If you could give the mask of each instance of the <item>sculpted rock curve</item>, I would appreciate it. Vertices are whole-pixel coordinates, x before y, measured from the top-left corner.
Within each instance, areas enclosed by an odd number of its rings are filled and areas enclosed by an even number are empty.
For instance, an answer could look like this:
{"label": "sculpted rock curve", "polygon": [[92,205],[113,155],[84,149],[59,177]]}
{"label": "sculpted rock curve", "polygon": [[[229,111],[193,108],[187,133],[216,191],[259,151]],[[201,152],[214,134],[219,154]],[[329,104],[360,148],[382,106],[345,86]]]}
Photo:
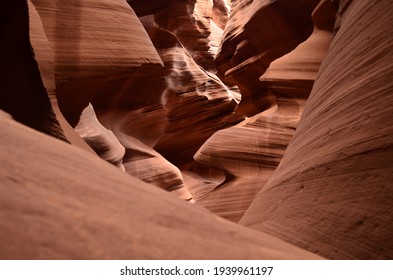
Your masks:
{"label": "sculpted rock curve", "polygon": [[296,132],[277,170],[270,180],[260,192],[243,217],[240,223],[271,234],[332,259],[391,259],[393,255],[392,233],[393,191],[391,182],[393,166],[393,133],[392,112],[393,105],[392,82],[393,71],[391,65],[393,57],[393,42],[392,23],[393,3],[389,1],[341,1],[339,15],[336,22],[337,32],[321,69]]}

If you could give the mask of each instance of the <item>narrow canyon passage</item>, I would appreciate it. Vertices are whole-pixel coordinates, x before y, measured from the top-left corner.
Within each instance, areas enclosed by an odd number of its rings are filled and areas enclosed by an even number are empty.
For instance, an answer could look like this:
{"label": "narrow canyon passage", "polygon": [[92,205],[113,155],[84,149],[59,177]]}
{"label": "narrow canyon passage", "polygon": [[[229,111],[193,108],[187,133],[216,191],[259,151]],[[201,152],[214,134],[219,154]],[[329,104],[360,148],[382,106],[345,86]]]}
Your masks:
{"label": "narrow canyon passage", "polygon": [[0,227],[0,258],[146,258],[151,259],[170,258],[333,259],[389,259],[393,257],[392,229],[393,191],[392,178],[393,38],[392,23],[393,5],[392,1],[316,0],[128,0],[15,0],[1,11],[0,31],[1,91],[0,108],[1,142]]}

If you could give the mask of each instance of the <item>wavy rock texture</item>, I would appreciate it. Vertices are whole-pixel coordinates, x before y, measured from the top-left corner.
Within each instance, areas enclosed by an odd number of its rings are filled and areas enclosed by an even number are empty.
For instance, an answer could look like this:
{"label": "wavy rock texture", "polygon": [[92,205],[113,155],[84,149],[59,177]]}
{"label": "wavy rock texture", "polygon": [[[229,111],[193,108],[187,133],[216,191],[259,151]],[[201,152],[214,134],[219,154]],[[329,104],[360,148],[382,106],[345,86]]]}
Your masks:
{"label": "wavy rock texture", "polygon": [[[125,150],[114,135],[100,124],[96,118],[93,109],[89,107],[82,113],[80,109],[96,95],[102,94],[111,96],[120,88],[141,76],[151,72],[150,64],[158,64],[162,63],[146,32],[137,18],[129,7],[121,1],[114,2],[104,1],[90,5],[88,1],[34,1],[43,22],[45,31],[49,39],[47,43],[48,57],[51,53],[50,49],[54,49],[55,66],[48,70],[48,75],[56,75],[57,93],[61,102],[62,108],[71,123],[75,125],[75,120],[79,121],[76,130],[102,158],[123,169],[122,163]],[[130,156],[130,151],[134,151],[136,155],[141,152],[135,147],[129,147],[129,142],[126,142],[127,153],[125,159],[126,171],[163,188],[174,191],[183,198],[190,200],[191,196],[184,187],[179,170],[150,148],[148,155],[148,160],[139,160],[135,166],[137,156]],[[48,67],[49,58],[45,58],[44,67]],[[139,69],[143,74],[135,74],[135,69]],[[51,85],[54,92],[54,78]],[[102,98],[103,102],[108,102],[107,98]]]}
{"label": "wavy rock texture", "polygon": [[[10,114],[17,120],[33,128],[63,140],[67,141],[65,136],[56,117],[46,90],[47,83],[50,78],[45,79],[41,77],[40,70],[37,61],[42,57],[34,58],[34,51],[39,55],[47,51],[45,44],[40,42],[45,39],[39,19],[37,19],[35,11],[29,11],[27,1],[13,1],[8,5],[8,9],[2,9],[0,13],[1,17],[0,72],[1,91],[0,100],[0,108],[6,111]],[[32,21],[28,22],[31,15]],[[29,34],[30,33],[32,38],[30,41]]]}
{"label": "wavy rock texture", "polygon": [[231,9],[231,0],[213,0],[213,5],[211,18],[217,26],[223,30],[225,29],[228,20],[230,15]]}
{"label": "wavy rock texture", "polygon": [[0,141],[0,178],[2,183],[0,187],[0,258],[5,259],[292,259],[313,259],[317,256],[275,238],[229,222],[214,216],[206,210],[183,202],[156,188],[149,187],[146,183],[130,176],[84,151],[32,130],[19,124],[0,113],[0,127],[2,134]]}
{"label": "wavy rock texture", "polygon": [[[42,20],[43,26],[55,59],[55,69],[57,92],[60,107],[66,118],[74,127],[77,123],[81,113],[98,89],[106,84],[106,78],[111,78],[126,74],[130,74],[136,71],[148,71],[148,69],[158,67],[162,63],[138,18],[125,1],[119,0],[112,1],[108,0],[93,1],[89,0],[32,0]],[[124,81],[120,79],[118,82],[120,86]]]}
{"label": "wavy rock texture", "polygon": [[98,120],[94,111],[94,107],[90,104],[83,110],[78,123],[75,130],[97,154],[103,159],[109,162],[124,171],[124,167],[122,163],[125,153],[125,149],[120,143],[113,133],[113,132],[105,128]]}
{"label": "wavy rock texture", "polygon": [[[127,126],[136,115],[135,113],[128,114],[124,113],[122,120],[120,112],[116,112],[119,114],[114,114],[114,112],[110,112],[109,115],[102,115],[101,118],[105,126],[110,128],[118,140],[125,149],[125,154],[122,160],[126,172],[138,178],[155,186],[166,190],[185,200],[193,202],[191,195],[185,187],[182,175],[179,169],[152,148],[130,135],[127,130]],[[138,122],[139,118],[135,120]]]}
{"label": "wavy rock texture", "polygon": [[157,151],[169,161],[178,165],[192,161],[192,157],[205,140],[218,130],[229,126],[242,120],[242,117],[231,115],[240,97],[238,93],[226,87],[207,66],[203,67],[206,61],[211,61],[209,68],[213,66],[213,57],[207,39],[211,33],[208,29],[208,23],[213,21],[202,17],[213,9],[213,2],[209,7],[209,1],[190,1],[175,3],[163,8],[157,13],[140,18],[162,60],[164,67],[144,76],[137,77],[133,76],[120,86],[117,80],[113,80],[106,86],[101,88],[94,98],[93,103],[100,121],[115,133],[125,134],[134,137]]}
{"label": "wavy rock texture", "polygon": [[[154,15],[156,21],[159,26],[175,34],[181,43],[188,51],[188,52],[195,62],[206,70],[215,71],[214,59],[217,46],[211,50],[210,42],[211,43],[219,44],[222,34],[222,30],[216,24],[212,17],[214,8],[212,0],[191,0],[186,2],[179,2],[174,4]],[[221,14],[215,13],[216,21],[225,20],[225,15],[219,16]],[[212,34],[212,31],[218,32],[218,34]],[[214,39],[210,40],[211,34]],[[215,29],[211,30],[211,25]]]}
{"label": "wavy rock texture", "polygon": [[238,113],[250,116],[260,112],[270,107],[272,103],[263,84],[259,81],[259,77],[265,72],[271,62],[292,50],[312,33],[313,25],[310,15],[319,2],[318,0],[274,1],[263,0],[259,1],[246,0],[232,2],[233,11],[226,27],[221,47],[215,61],[217,66],[219,76],[228,83],[238,85],[242,95],[242,100],[237,109]]}
{"label": "wavy rock texture", "polygon": [[2,92],[0,98],[1,107],[19,121],[35,129],[94,153],[86,143],[76,134],[60,112],[57,101],[55,85],[54,66],[54,59],[40,17],[31,1],[13,1],[6,9],[2,10],[2,20],[1,24],[2,30],[2,41],[0,53],[1,65],[1,76]]}
{"label": "wavy rock texture", "polygon": [[[0,10],[0,107],[15,119],[0,111],[0,258],[13,259],[284,259],[320,258],[314,253],[333,259],[393,259],[392,211],[393,193],[391,183],[393,171],[392,80],[393,43],[392,24],[393,4],[388,0],[375,1],[327,0],[167,0],[13,0]],[[235,224],[214,214],[242,224]]]}
{"label": "wavy rock texture", "polygon": [[[197,201],[215,213],[226,218],[238,222],[258,192],[268,180],[278,165],[294,133],[304,108],[306,101],[318,72],[319,67],[331,42],[333,25],[336,11],[330,1],[322,1],[313,14],[313,18],[315,25],[314,32],[309,38],[290,53],[274,61],[260,79],[270,95],[274,97],[276,104],[269,110],[259,114],[234,127],[219,131],[210,138],[201,148],[195,156],[197,161],[210,167],[225,170],[228,179],[215,189],[210,188],[210,193],[205,192],[207,187],[203,183],[192,189]],[[205,195],[198,195],[201,191]]]}
{"label": "wavy rock texture", "polygon": [[116,131],[117,138],[112,131],[105,128],[97,119],[93,106],[90,103],[83,111],[75,130],[90,146],[100,157],[137,178],[156,186],[171,192],[182,199],[193,202],[191,195],[185,187],[182,176],[179,169],[170,163],[158,153],[148,146],[139,141],[135,138],[125,134],[120,131]]}
{"label": "wavy rock texture", "polygon": [[121,138],[121,139],[127,149],[125,157],[123,159],[126,171],[126,172],[155,186],[166,190],[180,198],[191,202],[195,202],[185,185],[182,174],[178,168],[167,160],[152,148],[144,144],[135,138],[128,136]]}
{"label": "wavy rock texture", "polygon": [[393,219],[393,191],[392,187],[393,161],[393,137],[392,110],[393,106],[392,81],[393,38],[392,25],[393,2],[389,1],[341,1],[337,25],[339,28],[317,79],[297,130],[275,174],[260,192],[243,217],[241,223],[271,234],[326,257],[336,259],[393,259]]}
{"label": "wavy rock texture", "polygon": [[[165,93],[167,100],[165,108],[171,124],[155,146],[156,149],[172,162],[179,163],[190,161],[193,155],[206,139],[217,130],[227,127],[242,120],[242,117],[231,115],[239,99],[239,94],[226,86],[213,74],[216,70],[213,61],[216,49],[213,37],[221,37],[220,29],[216,26],[211,18],[212,5],[210,1],[203,0],[201,1],[190,1],[184,4],[179,3],[155,15],[155,20],[158,25],[171,33],[175,34],[178,41],[173,49],[162,48],[162,40],[167,41],[168,34],[160,38],[158,32],[155,33],[156,37],[151,37],[163,60],[166,65],[172,65],[171,72],[167,77],[167,89]],[[184,51],[177,50],[176,46],[182,46]],[[182,136],[180,139],[177,132],[181,132]],[[189,108],[187,111],[180,108]],[[183,51],[185,55],[180,55]],[[212,47],[209,42],[213,43]],[[181,143],[178,141],[182,138]]]}
{"label": "wavy rock texture", "polygon": [[[94,154],[94,153],[86,143],[78,136],[70,125],[66,120],[61,112],[58,104],[58,100],[56,92],[54,57],[48,41],[40,18],[37,11],[31,1],[28,1],[28,4],[30,27],[29,33],[30,39],[34,53],[34,57],[37,62],[41,77],[48,96],[50,100],[53,111],[55,114],[56,119],[59,123],[62,130],[68,142]],[[29,119],[35,119],[34,114]]]}

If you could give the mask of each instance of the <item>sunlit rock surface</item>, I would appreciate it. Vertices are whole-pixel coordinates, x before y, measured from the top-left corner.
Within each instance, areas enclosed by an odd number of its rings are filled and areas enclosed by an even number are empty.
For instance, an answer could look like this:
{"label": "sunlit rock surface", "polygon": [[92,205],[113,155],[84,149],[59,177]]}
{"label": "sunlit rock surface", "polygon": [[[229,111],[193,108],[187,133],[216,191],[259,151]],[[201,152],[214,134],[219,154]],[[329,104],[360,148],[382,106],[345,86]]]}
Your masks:
{"label": "sunlit rock surface", "polygon": [[[291,52],[274,61],[260,79],[262,84],[271,97],[274,106],[267,111],[256,115],[234,127],[219,131],[204,144],[195,156],[197,161],[211,167],[223,170],[227,173],[227,180],[209,193],[198,199],[198,202],[219,215],[238,222],[257,193],[268,180],[280,162],[286,148],[294,133],[304,108],[306,101],[318,72],[319,67],[330,45],[336,10],[330,1],[322,1],[313,13],[314,31],[310,37]],[[205,193],[206,186],[202,183],[199,188],[193,188],[192,192],[196,195],[200,192]]]}
{"label": "sunlit rock surface", "polygon": [[391,110],[392,106],[392,1],[310,0],[170,0],[166,1],[146,0],[13,0],[0,10],[0,109],[5,111],[0,113],[0,259],[135,259],[312,259],[321,256],[334,259],[392,259],[392,177],[393,171]]}
{"label": "sunlit rock surface", "polygon": [[[94,97],[93,104],[97,111],[98,117],[102,122],[111,125],[111,130],[120,131],[135,138],[154,149],[171,162],[180,166],[193,160],[193,156],[198,149],[214,132],[240,122],[244,117],[232,114],[241,97],[234,88],[229,88],[215,75],[214,56],[214,49],[209,44],[209,37],[216,33],[211,31],[210,26],[214,26],[222,31],[212,20],[213,1],[203,1],[178,1],[164,5],[160,5],[149,14],[140,18],[164,65],[165,66],[152,72],[146,72],[140,76],[130,75],[126,82],[119,84],[118,80],[112,80],[106,86],[101,88]],[[133,6],[133,1],[129,1],[129,5]]]}
{"label": "sunlit rock surface", "polygon": [[162,63],[154,47],[148,37],[142,25],[135,14],[126,2],[121,0],[101,0],[97,1],[85,0],[31,0],[42,20],[43,26],[55,59],[55,70],[57,93],[61,110],[70,123],[75,126],[82,111],[88,104],[98,89],[105,85],[107,78],[131,73],[145,68],[158,66]]}
{"label": "sunlit rock surface", "polygon": [[121,171],[117,168],[80,149],[35,131],[12,120],[0,111],[0,128],[2,132],[0,139],[0,181],[0,259],[7,259],[313,259],[317,256],[280,240],[222,219],[197,206],[188,204]]}
{"label": "sunlit rock surface", "polygon": [[120,115],[102,116],[101,120],[106,127],[110,128],[125,151],[124,157],[121,158],[126,172],[138,178],[155,186],[166,190],[185,200],[193,202],[192,197],[188,190],[186,188],[180,170],[147,144],[145,144],[129,134],[126,125],[123,121],[129,123],[129,120],[135,117],[135,115],[125,114],[123,120],[117,117]]}
{"label": "sunlit rock surface", "polygon": [[393,70],[392,66],[393,52],[393,38],[392,23],[393,3],[389,1],[342,1],[336,27],[339,28],[321,69],[296,132],[277,170],[271,179],[260,192],[242,219],[241,223],[271,234],[326,257],[336,259],[391,259],[393,255],[393,217],[392,213],[393,197],[392,180],[393,168],[393,125],[392,121],[393,95]]}
{"label": "sunlit rock surface", "polygon": [[6,9],[1,9],[1,40],[0,59],[1,83],[0,108],[8,112],[18,121],[30,127],[94,153],[89,147],[73,130],[62,114],[59,109],[56,93],[54,65],[54,58],[40,18],[34,6],[31,1],[16,0],[9,4]]}
{"label": "sunlit rock surface", "polygon": [[109,162],[124,171],[124,167],[122,163],[125,154],[125,150],[113,133],[113,132],[105,128],[98,120],[94,111],[94,107],[90,104],[83,110],[78,123],[75,130],[97,154],[103,159]]}
{"label": "sunlit rock surface", "polygon": [[250,116],[268,108],[272,103],[263,84],[259,81],[259,77],[265,72],[271,62],[292,50],[309,36],[313,29],[311,14],[319,0],[297,0],[291,1],[279,0],[275,1],[263,0],[242,0],[240,1],[233,1],[231,9],[232,13],[225,29],[221,47],[216,59],[216,63],[219,75],[227,82],[238,85],[242,94],[242,100],[236,112]]}

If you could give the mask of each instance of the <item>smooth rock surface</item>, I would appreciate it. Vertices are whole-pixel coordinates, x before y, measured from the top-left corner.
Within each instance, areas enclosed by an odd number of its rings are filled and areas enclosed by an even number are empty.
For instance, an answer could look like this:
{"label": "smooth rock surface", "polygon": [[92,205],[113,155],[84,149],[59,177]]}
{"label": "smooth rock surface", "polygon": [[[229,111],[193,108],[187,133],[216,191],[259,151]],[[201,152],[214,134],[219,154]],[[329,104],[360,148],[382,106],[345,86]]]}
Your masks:
{"label": "smooth rock surface", "polygon": [[[191,44],[188,50],[176,35],[157,22],[155,16],[151,15],[140,18],[165,66],[148,74],[144,73],[139,76],[131,75],[120,84],[118,79],[111,79],[106,85],[98,90],[92,102],[97,112],[99,120],[112,131],[119,131],[135,138],[154,149],[171,162],[178,165],[192,161],[192,157],[205,140],[218,130],[227,127],[242,120],[243,116],[236,116],[232,114],[239,98],[239,94],[225,86],[214,73],[208,71],[196,62],[190,54],[194,51]],[[179,11],[185,13],[184,8]]]}
{"label": "smooth rock surface", "polygon": [[48,49],[44,41],[46,40],[41,23],[34,9],[29,9],[27,1],[19,0],[9,4],[6,9],[1,9],[0,14],[1,19],[0,46],[0,82],[1,86],[0,103],[0,108],[10,114],[17,120],[35,129],[43,132],[65,141],[67,140],[56,116],[48,95],[53,95],[53,87],[49,88],[48,82],[52,79],[47,76],[41,75],[38,63],[41,59],[43,53],[47,53]]}
{"label": "smooth rock surface", "polygon": [[251,116],[269,108],[272,104],[271,100],[259,78],[266,70],[271,62],[292,50],[312,33],[313,25],[310,15],[319,2],[318,0],[275,1],[263,0],[257,1],[249,0],[233,1],[231,8],[232,13],[225,29],[221,47],[215,61],[219,76],[228,83],[238,85],[242,95],[242,100],[236,111],[240,114]]}
{"label": "smooth rock surface", "polygon": [[391,1],[313,0],[95,0],[15,0],[3,5],[0,11],[0,195],[0,259],[312,259],[321,256],[332,259],[393,259],[393,193],[391,181],[393,172],[392,78],[393,44],[392,23],[393,5]]}
{"label": "smooth rock surface", "polygon": [[296,132],[278,168],[268,183],[264,186],[243,217],[241,223],[281,238],[325,257],[335,259],[393,259],[393,254],[393,214],[393,190],[392,186],[393,172],[393,125],[392,121],[393,95],[393,67],[393,35],[391,27],[393,23],[393,3],[389,1],[342,1],[336,27],[339,27],[319,74]]}
{"label": "smooth rock surface", "polygon": [[[258,192],[268,180],[280,162],[285,150],[295,131],[314,81],[316,79],[319,67],[326,54],[332,38],[332,32],[336,11],[330,1],[322,1],[313,13],[314,31],[310,37],[291,52],[274,61],[260,79],[262,83],[271,96],[275,104],[270,110],[260,113],[238,125],[215,133],[201,148],[195,156],[197,161],[213,168],[224,170],[227,174],[226,182],[213,189],[206,195],[206,185],[201,183],[198,189],[194,187],[192,191],[198,202],[217,214],[228,219],[238,222],[255,197]],[[205,193],[204,197],[199,197],[199,192]]]}
{"label": "smooth rock surface", "polygon": [[151,147],[145,144],[134,137],[127,133],[127,128],[125,122],[129,123],[130,117],[135,116],[136,115],[125,114],[124,120],[118,118],[119,115],[115,115],[111,114],[110,116],[101,115],[101,119],[106,127],[110,128],[125,151],[124,157],[121,158],[126,172],[152,185],[171,192],[180,198],[186,200],[193,202],[191,195],[185,186],[182,175],[179,169]]}
{"label": "smooth rock surface", "polygon": [[280,240],[216,217],[204,209],[185,203],[154,187],[150,187],[145,183],[122,172],[113,166],[82,150],[71,146],[21,125],[0,113],[0,127],[2,134],[0,141],[0,181],[0,259],[293,259],[313,259],[319,257]]}
{"label": "smooth rock surface", "polygon": [[120,143],[113,133],[113,132],[105,128],[98,120],[95,113],[93,106],[89,102],[89,105],[83,110],[78,123],[75,129],[76,133],[85,140],[88,145],[103,159],[116,166],[124,171],[125,170],[123,164],[122,164],[125,153],[125,149]]}
{"label": "smooth rock surface", "polygon": [[69,123],[75,126],[83,109],[87,106],[95,94],[106,82],[105,78],[129,74],[137,71],[145,71],[158,67],[162,63],[144,28],[129,5],[124,0],[101,0],[97,1],[87,0],[32,0],[42,20],[43,26],[55,59],[55,71],[57,92],[60,108]]}

